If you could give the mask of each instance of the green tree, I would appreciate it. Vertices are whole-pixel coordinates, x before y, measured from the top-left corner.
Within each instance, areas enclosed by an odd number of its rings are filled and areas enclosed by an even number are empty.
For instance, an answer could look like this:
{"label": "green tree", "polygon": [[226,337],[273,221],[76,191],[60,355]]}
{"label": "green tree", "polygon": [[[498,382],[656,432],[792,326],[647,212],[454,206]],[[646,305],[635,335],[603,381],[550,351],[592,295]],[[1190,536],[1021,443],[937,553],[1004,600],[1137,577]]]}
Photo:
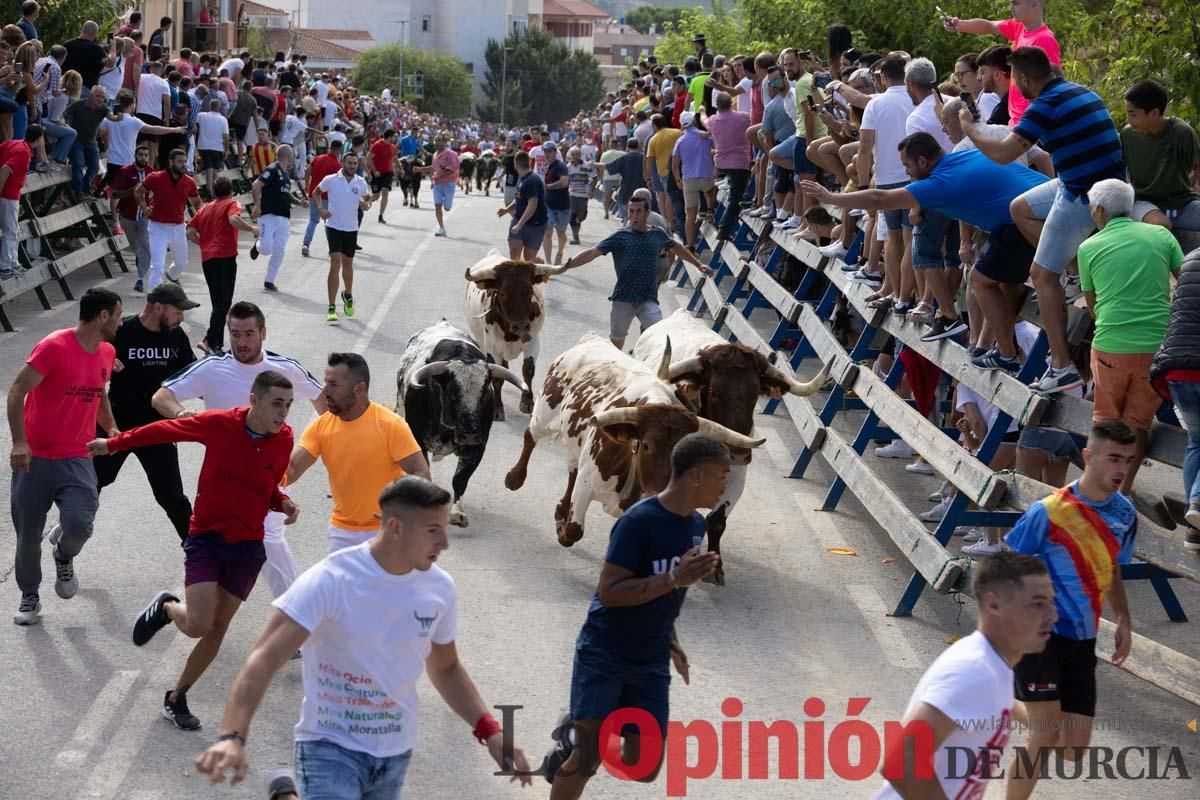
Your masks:
{"label": "green tree", "polygon": [[266,59],[272,57],[273,51],[267,38],[265,24],[252,24],[246,29],[245,47],[254,59]]}
{"label": "green tree", "polygon": [[[505,124],[559,123],[600,102],[604,95],[604,86],[598,63],[592,54],[572,49],[541,28],[532,28],[523,33],[509,36],[502,44],[491,39],[484,54],[487,65],[484,82],[485,101],[479,105],[479,115],[489,121],[499,121],[499,100],[502,82],[504,48],[509,48],[506,76],[509,89],[505,99]],[[513,94],[512,83],[519,83],[520,93]]]}
{"label": "green tree", "polygon": [[389,44],[371,48],[363,52],[354,71],[355,84],[368,93],[379,93],[385,86],[395,88],[401,72],[401,57],[403,53],[403,72],[406,85],[410,77],[421,71],[423,78],[423,97],[404,96],[422,112],[439,112],[450,118],[461,118],[470,115],[472,91],[471,77],[462,62],[452,56],[396,44]]}
{"label": "green tree", "polygon": [[[108,34],[116,29],[116,19],[134,4],[129,0],[39,0],[40,14],[35,24],[40,38],[48,50],[50,45],[63,42],[78,37],[83,24],[89,20],[97,22],[100,27],[99,42],[103,44]],[[19,19],[20,2],[15,2],[16,11],[12,12],[12,21]]]}
{"label": "green tree", "polygon": [[643,34],[648,33],[651,25],[655,26],[656,31],[662,32],[670,25],[676,24],[681,20],[683,8],[660,8],[652,6],[643,6],[630,11],[624,18],[626,23]]}

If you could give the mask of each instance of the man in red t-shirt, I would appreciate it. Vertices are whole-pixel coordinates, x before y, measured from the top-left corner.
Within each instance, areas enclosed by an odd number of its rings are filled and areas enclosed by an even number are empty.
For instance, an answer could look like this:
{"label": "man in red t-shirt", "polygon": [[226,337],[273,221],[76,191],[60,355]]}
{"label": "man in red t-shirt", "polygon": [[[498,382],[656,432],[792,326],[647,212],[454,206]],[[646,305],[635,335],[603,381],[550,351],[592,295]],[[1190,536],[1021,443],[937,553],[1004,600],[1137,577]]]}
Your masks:
{"label": "man in red t-shirt", "polygon": [[[315,197],[318,186],[323,179],[329,175],[336,174],[341,168],[338,152],[336,148],[315,157],[308,167],[306,196],[311,199]],[[309,219],[302,245],[302,256],[309,256],[309,247],[313,239],[317,226],[320,221],[318,202],[309,202]]]}
{"label": "man in red t-shirt", "polygon": [[379,209],[378,222],[385,224],[384,215],[394,178],[397,153],[397,134],[395,130],[388,130],[381,139],[376,140],[370,147],[367,172],[373,195],[372,200],[379,200],[381,204]]}
{"label": "man in red t-shirt", "polygon": [[[134,196],[143,213],[149,218],[148,231],[150,254],[150,268],[145,288],[151,290],[165,279],[178,283],[180,275],[187,267],[188,250],[185,226],[185,208],[190,205],[195,212],[199,206],[198,188],[192,178],[186,174],[187,152],[178,148],[171,151],[168,170],[152,172],[134,190]],[[169,248],[175,268],[174,276],[165,269],[166,257]]]}
{"label": "man in red t-shirt", "polygon": [[105,388],[115,365],[114,339],[121,321],[122,299],[109,289],[89,289],[80,300],[79,321],[75,327],[56,331],[39,342],[15,378],[8,394],[8,420],[12,441],[10,461],[12,471],[11,508],[16,537],[15,577],[22,596],[14,623],[25,626],[39,623],[42,540],[47,514],[52,504],[58,504],[60,533],[51,537],[56,571],[55,592],[64,600],[74,596],[78,588],[72,562],[90,537],[98,502],[97,478],[86,445],[96,434],[97,425],[114,435],[118,432]]}
{"label": "man in red t-shirt", "polygon": [[233,188],[229,178],[219,177],[213,184],[214,199],[199,210],[186,225],[186,238],[198,243],[201,251],[202,269],[209,291],[211,303],[210,323],[201,347],[211,354],[221,354],[223,350],[223,335],[227,315],[232,304],[235,289],[237,268],[238,230],[246,231],[256,237],[260,234],[258,227],[242,218],[242,207],[232,196]]}
{"label": "man in red t-shirt", "polygon": [[180,728],[193,731],[202,725],[187,707],[186,693],[204,673],[218,651],[231,620],[252,589],[266,559],[264,547],[264,519],[269,509],[287,514],[286,524],[294,524],[300,508],[278,489],[287,469],[294,438],[286,419],[294,398],[292,382],[277,371],[267,370],[256,375],[245,407],[208,411],[184,417],[157,421],[111,437],[90,440],[85,447],[92,456],[101,456],[145,446],[183,442],[201,442],[205,449],[188,536],[185,542],[185,603],[169,592],[160,592],[136,619],[132,641],[140,648],[171,621],[189,638],[199,639],[174,688],[165,693],[163,713]]}
{"label": "man in red t-shirt", "polygon": [[0,142],[0,279],[16,277],[17,250],[20,237],[18,229],[19,203],[21,192],[26,179],[32,156],[32,149],[42,137],[44,131],[40,125],[32,124],[27,126],[24,139]]}

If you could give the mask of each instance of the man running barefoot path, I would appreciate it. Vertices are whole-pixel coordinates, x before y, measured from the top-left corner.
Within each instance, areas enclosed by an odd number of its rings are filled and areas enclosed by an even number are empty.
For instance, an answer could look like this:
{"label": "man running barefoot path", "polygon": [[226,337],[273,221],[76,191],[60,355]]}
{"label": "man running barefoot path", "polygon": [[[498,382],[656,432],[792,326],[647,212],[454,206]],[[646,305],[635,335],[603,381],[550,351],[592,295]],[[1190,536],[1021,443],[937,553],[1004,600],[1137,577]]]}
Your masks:
{"label": "man running barefoot path", "polygon": [[[457,599],[454,579],[434,563],[446,548],[450,493],[422,477],[407,476],[388,485],[377,499],[382,512],[382,529],[369,541],[334,553],[306,571],[288,593],[275,601],[275,609],[231,688],[218,740],[196,759],[196,769],[216,782],[240,783],[247,771],[246,743],[253,717],[272,679],[301,645],[304,650],[302,677],[304,694],[295,735],[295,764],[300,798],[337,798],[341,800],[394,800],[399,797],[418,736],[418,681],[423,670],[448,706],[469,725],[499,767],[529,773],[528,761],[519,746],[504,752],[502,731],[456,653]],[[275,779],[271,797],[288,799],[298,795],[290,779]],[[518,777],[523,786],[532,782],[527,773]],[[328,688],[329,675],[339,676]]]}
{"label": "man running barefoot path", "polygon": [[408,473],[430,479],[429,466],[406,421],[393,411],[371,401],[369,397],[370,371],[365,359],[357,353],[330,353],[325,374],[324,397],[329,413],[320,415],[309,424],[292,453],[287,472],[287,485],[292,486],[320,457],[326,468],[333,509],[328,530],[331,552],[359,544],[373,537],[379,529],[379,495],[386,485]]}
{"label": "man running barefoot path", "polygon": [[355,310],[353,299],[353,259],[356,251],[360,209],[365,212],[371,205],[371,191],[365,180],[357,174],[360,157],[351,151],[343,156],[340,172],[328,175],[319,182],[315,198],[320,218],[325,221],[326,235],[330,256],[330,266],[327,279],[328,308],[327,322],[338,323],[336,303],[340,280],[346,288],[341,293],[344,314],[348,317],[353,317]]}
{"label": "man running barefoot path", "polygon": [[25,626],[39,623],[42,539],[47,514],[52,504],[59,506],[61,536],[52,550],[56,566],[55,592],[63,599],[71,599],[79,589],[72,562],[91,535],[98,504],[97,477],[86,446],[98,427],[113,434],[118,431],[105,389],[116,363],[113,342],[121,321],[122,299],[109,289],[90,289],[80,299],[79,322],[75,327],[57,331],[38,342],[11,385],[7,398],[7,414],[12,440],[10,462],[12,470],[11,509],[16,538],[15,577],[22,594],[14,624]]}
{"label": "man running barefoot path", "polygon": [[103,456],[137,447],[190,441],[204,444],[205,450],[185,552],[185,602],[167,592],[160,592],[136,619],[132,641],[140,648],[171,621],[188,637],[200,640],[192,651],[173,691],[165,692],[163,715],[185,731],[202,727],[187,706],[186,694],[215,658],[232,618],[249,594],[266,559],[263,543],[263,520],[268,509],[287,514],[286,524],[294,523],[300,511],[293,501],[279,490],[293,442],[292,430],[285,422],[293,401],[292,383],[281,374],[268,370],[257,375],[251,388],[248,406],[155,422],[107,439],[95,439],[86,445],[90,456]]}

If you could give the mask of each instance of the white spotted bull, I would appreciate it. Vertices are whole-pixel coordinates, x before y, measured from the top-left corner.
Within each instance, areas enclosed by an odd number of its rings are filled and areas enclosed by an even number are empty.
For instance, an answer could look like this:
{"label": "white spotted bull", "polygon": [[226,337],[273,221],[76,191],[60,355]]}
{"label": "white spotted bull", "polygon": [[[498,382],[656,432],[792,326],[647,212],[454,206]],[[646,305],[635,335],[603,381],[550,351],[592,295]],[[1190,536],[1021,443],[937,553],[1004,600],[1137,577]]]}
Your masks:
{"label": "white spotted bull", "polygon": [[569,471],[567,488],[555,511],[558,541],[568,547],[583,537],[587,509],[594,500],[600,502],[608,514],[617,516],[644,496],[661,491],[670,480],[670,454],[681,437],[697,431],[718,440],[734,450],[758,447],[764,439],[753,439],[698,416],[680,403],[666,378],[671,356],[669,346],[656,371],[620,351],[607,339],[590,333],[552,362],[533,410],[520,458],[505,476],[505,487],[515,491],[525,483],[529,459],[538,441],[547,436],[560,436],[565,445]]}
{"label": "white spotted bull", "polygon": [[[744,345],[729,343],[706,324],[696,319],[685,309],[680,310],[645,330],[638,339],[632,356],[652,370],[662,363],[665,352],[672,353],[667,376],[680,400],[701,417],[748,437],[754,437],[754,413],[759,396],[779,397],[784,391],[803,397],[816,394],[828,375],[828,366],[809,382],[796,381],[768,362],[762,354]],[[743,493],[751,452],[748,448],[732,448],[734,464],[724,493],[707,517],[708,550],[720,554],[720,542],[733,508]],[[717,584],[724,585],[724,570],[719,566],[712,579]]]}

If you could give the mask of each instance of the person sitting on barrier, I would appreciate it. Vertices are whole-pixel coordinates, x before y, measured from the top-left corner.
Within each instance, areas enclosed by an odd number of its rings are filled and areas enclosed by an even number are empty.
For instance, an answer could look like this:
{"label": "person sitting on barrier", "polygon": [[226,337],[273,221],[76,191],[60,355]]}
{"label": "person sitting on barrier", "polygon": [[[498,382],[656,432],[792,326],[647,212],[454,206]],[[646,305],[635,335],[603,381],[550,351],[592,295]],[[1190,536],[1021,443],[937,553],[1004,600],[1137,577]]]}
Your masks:
{"label": "person sitting on barrier", "polygon": [[1148,379],[1151,363],[1163,340],[1170,313],[1170,279],[1179,273],[1184,258],[1180,245],[1165,227],[1132,221],[1131,215],[1135,207],[1135,187],[1119,179],[1108,179],[1095,183],[1088,193],[1090,213],[1099,231],[1078,247],[1081,284],[1089,309],[1097,322],[1092,343],[1091,366],[1096,385],[1093,421],[1122,419],[1134,432],[1136,438],[1135,459],[1126,473],[1119,490],[1128,497],[1148,446],[1148,433],[1162,400]]}
{"label": "person sitting on barrier", "polygon": [[[997,336],[999,352],[1009,351],[1008,360],[999,366],[978,366],[1016,371],[1015,353],[1011,352],[1012,325],[998,281],[1020,286],[1026,278],[1032,248],[1024,245],[1010,215],[1009,206],[1013,198],[1046,181],[1046,177],[1019,165],[999,166],[979,152],[945,153],[929,133],[919,132],[903,139],[897,147],[905,169],[915,181],[901,188],[876,189],[834,194],[819,184],[808,182],[802,185],[821,202],[848,208],[861,208],[869,210],[922,208],[939,211],[990,232],[989,244],[977,265],[976,271],[995,278],[997,289],[986,297],[984,312]],[[934,341],[958,335],[968,328],[955,309],[955,300],[946,282],[938,281],[933,286],[939,305],[939,314],[921,340]]]}
{"label": "person sitting on barrier", "polygon": [[1155,80],[1144,80],[1133,85],[1124,94],[1127,124],[1119,133],[1130,182],[1134,185],[1136,199],[1132,219],[1177,230],[1200,231],[1200,193],[1193,187],[1193,180],[1200,165],[1200,137],[1192,127],[1182,119],[1165,115],[1169,97],[1165,87]]}
{"label": "person sitting on barrier", "polygon": [[1096,706],[1096,643],[1102,601],[1107,599],[1116,620],[1115,648],[1110,661],[1119,667],[1128,657],[1132,641],[1131,620],[1120,568],[1132,561],[1137,529],[1137,517],[1133,504],[1118,491],[1130,466],[1138,462],[1134,432],[1118,419],[1094,423],[1083,453],[1085,467],[1079,480],[1032,504],[1005,538],[1014,552],[1040,557],[1050,570],[1058,616],[1045,651],[1027,656],[1015,667],[1016,698],[1024,702],[1029,720],[1028,748],[1033,758],[1017,758],[1008,771],[1007,798],[1021,800],[1032,795],[1045,760],[1053,749],[1061,748],[1058,758],[1078,763],[1089,745]]}

